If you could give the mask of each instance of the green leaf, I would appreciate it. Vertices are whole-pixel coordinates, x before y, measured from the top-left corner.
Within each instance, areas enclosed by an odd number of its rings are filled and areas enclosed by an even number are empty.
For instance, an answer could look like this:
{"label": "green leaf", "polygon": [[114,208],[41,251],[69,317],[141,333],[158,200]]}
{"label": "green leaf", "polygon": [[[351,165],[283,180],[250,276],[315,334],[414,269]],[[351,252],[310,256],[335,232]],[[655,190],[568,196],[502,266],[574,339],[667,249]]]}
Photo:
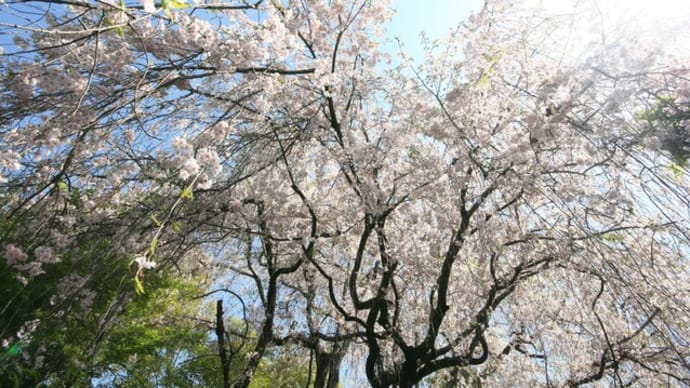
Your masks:
{"label": "green leaf", "polygon": [[479,87],[483,87],[487,84],[489,79],[489,75],[485,72],[481,75],[483,76],[478,80],[477,84]]}
{"label": "green leaf", "polygon": [[[118,4],[120,9],[120,16],[123,17],[127,9],[124,0],[119,0]],[[122,26],[118,26],[114,29],[118,37],[123,38],[124,38],[124,30]]]}
{"label": "green leaf", "polygon": [[180,233],[180,226],[178,222],[174,221],[172,221],[171,225],[174,233]]}
{"label": "green leaf", "polygon": [[674,162],[667,167],[669,171],[670,172],[671,172],[676,180],[677,182],[686,172],[686,171],[684,167]]}
{"label": "green leaf", "polygon": [[407,155],[410,159],[415,160],[417,160],[421,155],[421,154],[417,148],[413,146],[411,146],[407,151]]}
{"label": "green leaf", "polygon": [[168,0],[169,2],[169,6],[174,9],[184,9],[188,7],[188,6],[184,0]]}
{"label": "green leaf", "polygon": [[619,242],[623,241],[623,238],[621,236],[614,234],[605,234],[600,236],[600,239],[610,242]]}
{"label": "green leaf", "polygon": [[284,11],[284,7],[281,5],[280,1],[276,0],[271,0],[271,4],[280,12]]}
{"label": "green leaf", "polygon": [[139,276],[135,276],[134,279],[135,287],[135,291],[137,295],[141,295],[145,294],[144,288],[142,283],[138,277]]}
{"label": "green leaf", "polygon": [[193,199],[193,191],[191,187],[191,186],[184,188],[180,194],[180,197],[184,199]]}
{"label": "green leaf", "polygon": [[22,352],[21,346],[19,342],[17,342],[15,343],[7,349],[7,353],[11,356],[17,356],[21,354]]}
{"label": "green leaf", "polygon": [[155,215],[151,215],[150,218],[151,221],[158,227],[160,227],[162,225],[160,221],[157,219]]}
{"label": "green leaf", "polygon": [[170,4],[169,0],[162,0],[161,3],[161,7],[165,13],[168,18],[173,19],[173,16],[171,11],[170,10]]}
{"label": "green leaf", "polygon": [[58,183],[57,181],[57,186],[58,190],[62,192],[66,192],[69,191],[68,185],[64,182],[63,181],[59,181]]}
{"label": "green leaf", "polygon": [[154,238],[150,245],[149,250],[149,258],[153,258],[156,249],[159,241],[157,238]]}

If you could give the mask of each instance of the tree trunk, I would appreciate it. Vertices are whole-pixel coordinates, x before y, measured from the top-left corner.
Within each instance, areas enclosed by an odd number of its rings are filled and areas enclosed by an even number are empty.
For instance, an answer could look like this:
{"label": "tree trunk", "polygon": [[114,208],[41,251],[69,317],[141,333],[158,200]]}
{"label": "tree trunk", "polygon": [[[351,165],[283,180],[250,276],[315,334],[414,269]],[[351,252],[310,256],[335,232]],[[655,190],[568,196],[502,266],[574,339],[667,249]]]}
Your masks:
{"label": "tree trunk", "polygon": [[332,352],[325,352],[319,346],[316,351],[316,373],[314,385],[314,388],[337,388],[339,383],[340,368],[346,351],[346,346],[337,345]]}

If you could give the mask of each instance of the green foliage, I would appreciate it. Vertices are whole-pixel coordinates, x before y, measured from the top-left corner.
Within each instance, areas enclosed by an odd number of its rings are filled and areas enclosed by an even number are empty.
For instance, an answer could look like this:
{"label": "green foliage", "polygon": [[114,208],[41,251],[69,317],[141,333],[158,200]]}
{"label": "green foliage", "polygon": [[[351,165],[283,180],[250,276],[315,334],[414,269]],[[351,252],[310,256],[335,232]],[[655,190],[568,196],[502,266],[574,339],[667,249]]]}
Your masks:
{"label": "green foliage", "polygon": [[[45,272],[33,278],[25,285],[16,279],[18,272],[8,266],[6,260],[0,260],[0,298],[3,302],[0,324],[1,339],[9,340],[0,355],[0,387],[26,387],[33,386],[68,387],[90,386],[147,387],[170,386],[179,387],[222,386],[222,375],[212,326],[201,326],[192,318],[202,311],[201,300],[191,298],[203,293],[203,280],[183,277],[169,271],[146,271],[146,294],[139,278],[134,276],[130,258],[116,254],[108,237],[84,236],[73,249],[61,255],[61,262],[44,265]],[[282,349],[266,355],[255,374],[251,387],[304,386],[308,378],[306,356]],[[231,376],[238,376],[244,367],[255,336],[251,334],[243,348],[237,338],[232,345],[235,352],[231,361]],[[9,236],[19,225],[0,221],[0,236]],[[31,238],[26,238],[20,248],[29,253],[39,242],[38,234]],[[72,275],[84,280],[77,288],[65,291],[66,281]],[[26,322],[36,322],[34,330],[20,338],[15,333],[25,330]],[[227,327],[243,328],[244,322],[229,319]],[[139,282],[138,293],[132,292],[131,279]],[[86,307],[83,302],[92,291],[92,302]],[[61,299],[55,295],[65,294],[69,298]]]}
{"label": "green foliage", "polygon": [[309,377],[308,372],[307,355],[299,353],[296,349],[291,349],[287,348],[267,355],[260,364],[250,384],[250,388],[299,387],[306,386]]}
{"label": "green foliage", "polygon": [[137,295],[141,295],[145,294],[145,290],[144,289],[143,284],[138,276],[135,276],[133,279],[135,287],[135,291]]}
{"label": "green foliage", "polygon": [[[193,321],[180,319],[190,307],[185,301],[169,294],[171,290],[182,290],[179,295],[195,290],[191,285],[171,284],[147,294],[145,299],[135,301],[121,321],[126,323],[114,329],[102,355],[102,362],[110,367],[104,367],[103,379],[118,387],[156,387],[160,386],[191,387],[203,386],[208,387],[222,386],[222,375],[215,336],[206,328],[193,325]],[[281,351],[269,352],[261,362],[249,387],[262,388],[305,386],[308,379],[307,357],[289,349],[279,349]],[[235,350],[230,367],[230,376],[239,376],[245,366],[248,353],[252,347],[255,336],[250,332],[250,339],[242,348],[238,339],[234,340],[231,347]],[[228,319],[227,327],[234,326],[239,329],[243,322]]]}
{"label": "green foliage", "polygon": [[[641,121],[647,121],[661,140],[662,149],[669,152],[674,162],[671,168],[675,165],[684,166],[690,156],[690,135],[686,126],[689,119],[690,121],[690,106],[687,104],[679,104],[675,95],[669,96],[659,96],[657,101],[652,108],[642,112],[637,115],[637,119]],[[678,170],[671,170],[675,175]]]}
{"label": "green foliage", "polygon": [[177,9],[184,9],[188,7],[185,1],[177,0],[169,0],[169,4],[170,8]]}
{"label": "green foliage", "polygon": [[457,367],[439,372],[429,377],[428,380],[429,385],[433,387],[465,387],[480,388],[485,386],[482,377],[478,374],[473,369],[465,367]]}
{"label": "green foliage", "polygon": [[685,168],[677,163],[671,163],[667,168],[673,175],[676,181],[678,181],[686,172]]}
{"label": "green foliage", "polygon": [[[60,261],[42,264],[43,273],[21,281],[22,273],[1,256],[0,264],[0,387],[76,387],[89,386],[148,387],[171,386],[177,387],[222,386],[222,375],[213,325],[194,318],[202,313],[202,300],[193,298],[206,292],[204,280],[191,276],[185,277],[163,266],[136,277],[131,257],[115,247],[119,229],[100,226],[96,232],[87,229],[75,235],[69,249],[60,252]],[[254,375],[253,387],[304,386],[308,378],[306,356],[288,348],[268,352]],[[50,241],[50,223],[37,229],[31,226],[32,213],[11,220],[0,215],[0,249],[4,250],[7,244],[14,244],[28,254],[27,263],[35,262],[34,249]],[[232,339],[231,376],[238,376],[246,365],[247,355],[253,348],[255,335],[251,332],[242,347],[238,338]],[[55,189],[74,207],[76,213],[83,211],[83,192],[60,181]],[[226,327],[236,327],[230,332],[242,332],[245,323],[229,317]],[[153,239],[148,248],[148,254],[155,255],[160,240]],[[161,227],[161,222],[154,216],[150,216],[155,227]],[[174,233],[180,233],[180,224],[172,223]],[[161,199],[152,196],[150,203],[159,203]]]}
{"label": "green foliage", "polygon": [[183,199],[189,199],[189,200],[193,199],[193,191],[191,187],[186,187],[181,191],[180,196]]}
{"label": "green foliage", "polygon": [[[124,365],[133,354],[151,365],[157,365],[158,349],[165,349],[184,339],[192,343],[204,343],[204,331],[192,332],[189,323],[180,317],[194,315],[198,310],[198,303],[189,303],[189,296],[201,294],[198,287],[204,283],[197,280],[181,280],[170,273],[147,272],[148,295],[134,296],[129,280],[134,277],[129,258],[117,253],[107,235],[95,236],[84,235],[78,239],[74,248],[60,254],[60,262],[43,265],[43,273],[29,279],[25,285],[16,278],[22,274],[14,268],[9,267],[6,260],[0,260],[0,319],[0,338],[4,343],[0,357],[0,387],[53,386],[91,386],[91,379],[110,370],[116,364]],[[22,236],[20,249],[29,254],[41,241],[41,231]],[[0,220],[0,235],[5,239],[24,225]],[[27,263],[36,260],[30,254]],[[0,247],[8,243],[0,239]]]}
{"label": "green foliage", "polygon": [[[44,265],[45,272],[33,278],[25,285],[16,279],[19,273],[8,266],[5,260],[0,261],[0,300],[4,301],[0,332],[2,339],[10,343],[0,366],[0,386],[36,386],[45,381],[51,381],[51,386],[68,386],[77,384],[88,376],[86,369],[89,356],[98,348],[101,318],[109,316],[108,311],[119,298],[118,285],[128,271],[126,261],[104,252],[109,252],[110,243],[106,240],[83,242],[79,250],[72,250],[62,254],[60,263]],[[22,248],[27,252],[34,241],[27,240]],[[67,280],[70,276],[81,281],[70,284]],[[27,330],[27,322],[32,322],[31,330]]]}
{"label": "green foliage", "polygon": [[601,240],[611,242],[621,242],[623,241],[623,237],[619,235],[612,233],[607,233],[609,234],[604,234],[598,237],[601,239]]}
{"label": "green foliage", "polygon": [[173,386],[177,387],[208,386],[217,386],[218,382],[217,360],[208,344],[208,337],[206,328],[196,326],[194,321],[183,317],[193,316],[199,309],[199,302],[190,299],[190,295],[196,295],[201,292],[193,282],[180,280],[170,276],[166,277],[147,279],[148,293],[136,298],[129,303],[118,324],[112,330],[98,361],[100,380],[107,381],[109,385],[124,387]]}

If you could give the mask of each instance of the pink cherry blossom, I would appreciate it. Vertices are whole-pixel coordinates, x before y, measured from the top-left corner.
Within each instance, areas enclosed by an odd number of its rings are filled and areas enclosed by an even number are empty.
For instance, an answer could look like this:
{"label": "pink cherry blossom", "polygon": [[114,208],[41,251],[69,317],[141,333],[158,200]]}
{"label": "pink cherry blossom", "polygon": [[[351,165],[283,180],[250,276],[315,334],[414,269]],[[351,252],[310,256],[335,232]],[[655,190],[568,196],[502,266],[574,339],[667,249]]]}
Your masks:
{"label": "pink cherry blossom", "polygon": [[[8,28],[16,47],[5,46],[0,141],[0,236],[11,277],[34,288],[58,262],[86,257],[87,264],[60,278],[46,299],[67,318],[85,320],[112,291],[94,284],[113,256],[135,265],[120,284],[148,288],[146,270],[184,278],[202,274],[237,303],[233,318],[252,329],[252,340],[229,331],[218,336],[242,347],[236,385],[247,387],[268,352],[283,352],[287,343],[315,356],[318,377],[325,366],[348,362],[360,385],[395,386],[459,384],[497,386],[658,385],[687,384],[690,296],[687,257],[690,247],[688,159],[690,155],[688,53],[670,53],[644,36],[617,34],[630,28],[603,25],[596,7],[580,2],[567,14],[550,15],[523,2],[491,1],[440,40],[424,39],[424,59],[385,51],[381,32],[393,12],[389,1],[309,0],[195,3],[186,8],[166,1],[157,14],[154,1],[128,4],[73,2],[58,11],[46,8],[44,20]],[[108,318],[138,293],[122,286]],[[0,13],[19,12],[19,2]]]}
{"label": "pink cherry blossom", "polygon": [[22,249],[13,244],[10,244],[5,246],[4,256],[9,266],[13,266],[22,263],[26,261],[29,256],[21,250]]}

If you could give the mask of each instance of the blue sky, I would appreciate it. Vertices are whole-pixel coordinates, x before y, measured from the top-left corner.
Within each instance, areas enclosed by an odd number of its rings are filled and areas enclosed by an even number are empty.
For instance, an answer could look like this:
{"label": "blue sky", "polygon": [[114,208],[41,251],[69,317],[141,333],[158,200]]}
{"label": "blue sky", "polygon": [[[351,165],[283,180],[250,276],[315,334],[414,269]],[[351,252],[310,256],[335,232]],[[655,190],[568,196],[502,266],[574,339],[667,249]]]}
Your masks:
{"label": "blue sky", "polygon": [[[593,5],[600,10],[601,22],[608,27],[626,35],[636,35],[640,39],[647,40],[663,45],[671,50],[685,51],[690,50],[690,0],[523,0],[530,5],[543,7],[547,13],[556,14],[573,12],[573,4],[579,3]],[[430,39],[442,38],[448,30],[467,18],[472,11],[479,11],[485,0],[393,0],[393,7],[398,11],[388,26],[388,37],[392,38],[398,36],[405,46],[405,52],[417,61],[421,60],[423,56],[420,43],[420,32],[425,30]],[[397,46],[392,44],[387,47],[392,52],[397,52]]]}
{"label": "blue sky", "polygon": [[[393,0],[393,7],[397,11],[392,20],[388,25],[387,34],[390,38],[397,37],[404,43],[405,52],[417,61],[423,57],[420,41],[420,34],[423,30],[430,39],[437,39],[443,37],[448,30],[467,18],[471,12],[479,10],[484,3],[484,0]],[[397,46],[391,46],[390,50],[397,50]]]}

